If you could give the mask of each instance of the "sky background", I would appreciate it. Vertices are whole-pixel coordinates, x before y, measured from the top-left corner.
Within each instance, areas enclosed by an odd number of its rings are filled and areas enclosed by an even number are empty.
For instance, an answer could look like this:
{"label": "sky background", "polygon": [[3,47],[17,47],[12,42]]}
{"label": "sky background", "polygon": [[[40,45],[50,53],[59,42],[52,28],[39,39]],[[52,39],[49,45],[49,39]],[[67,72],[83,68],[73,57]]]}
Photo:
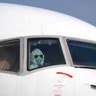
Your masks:
{"label": "sky background", "polygon": [[64,13],[68,15],[70,15],[74,17],[78,18],[87,22],[95,26],[96,26],[96,0],[0,0],[0,2],[6,3],[10,3],[19,4],[31,6],[36,7],[47,9],[55,11]]}

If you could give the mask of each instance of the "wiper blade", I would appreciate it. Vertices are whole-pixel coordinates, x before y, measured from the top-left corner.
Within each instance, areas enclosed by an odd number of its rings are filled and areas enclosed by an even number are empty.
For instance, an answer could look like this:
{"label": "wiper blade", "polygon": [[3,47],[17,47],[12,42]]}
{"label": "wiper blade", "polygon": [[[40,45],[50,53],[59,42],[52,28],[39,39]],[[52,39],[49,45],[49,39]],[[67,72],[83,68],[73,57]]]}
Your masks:
{"label": "wiper blade", "polygon": [[96,85],[91,84],[90,86],[91,88],[96,89]]}
{"label": "wiper blade", "polygon": [[86,66],[75,66],[75,68],[81,68],[92,69],[96,69],[96,67],[92,67]]}

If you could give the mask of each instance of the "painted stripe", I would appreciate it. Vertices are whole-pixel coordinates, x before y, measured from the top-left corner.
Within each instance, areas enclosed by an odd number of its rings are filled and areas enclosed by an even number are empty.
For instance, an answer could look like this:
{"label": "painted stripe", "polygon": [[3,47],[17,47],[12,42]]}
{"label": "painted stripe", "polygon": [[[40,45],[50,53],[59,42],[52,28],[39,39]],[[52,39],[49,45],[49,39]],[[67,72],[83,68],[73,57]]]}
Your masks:
{"label": "painted stripe", "polygon": [[68,76],[69,78],[73,78],[73,76],[67,73],[61,72],[56,72],[56,74],[60,74]]}

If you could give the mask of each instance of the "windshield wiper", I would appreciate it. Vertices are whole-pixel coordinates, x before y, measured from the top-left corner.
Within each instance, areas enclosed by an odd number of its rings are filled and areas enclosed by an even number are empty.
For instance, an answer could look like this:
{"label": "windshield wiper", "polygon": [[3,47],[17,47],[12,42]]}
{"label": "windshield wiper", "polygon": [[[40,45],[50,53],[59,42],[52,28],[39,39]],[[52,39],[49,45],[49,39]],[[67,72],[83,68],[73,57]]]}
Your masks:
{"label": "windshield wiper", "polygon": [[92,67],[86,66],[75,66],[75,68],[81,68],[92,69],[96,69],[96,67]]}
{"label": "windshield wiper", "polygon": [[89,86],[93,89],[96,89],[96,85],[92,84]]}

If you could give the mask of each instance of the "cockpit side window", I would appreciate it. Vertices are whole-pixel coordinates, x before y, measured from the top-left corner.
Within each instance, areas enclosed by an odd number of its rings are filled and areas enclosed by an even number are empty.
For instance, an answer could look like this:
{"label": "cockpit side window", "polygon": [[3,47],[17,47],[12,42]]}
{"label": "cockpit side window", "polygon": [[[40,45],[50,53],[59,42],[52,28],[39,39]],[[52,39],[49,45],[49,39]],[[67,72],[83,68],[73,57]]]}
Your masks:
{"label": "cockpit side window", "polygon": [[18,72],[19,70],[19,59],[20,51],[19,53],[20,49],[20,41],[16,39],[17,40],[12,40],[4,41],[0,42],[0,70],[7,71]]}
{"label": "cockpit side window", "polygon": [[67,40],[68,45],[69,49],[73,62],[74,65],[76,65],[88,67],[95,67],[96,69],[96,44],[94,43],[90,43],[78,41],[72,40]]}
{"label": "cockpit side window", "polygon": [[27,40],[27,61],[28,69],[29,71],[35,69],[43,67],[48,66],[54,65],[65,64],[65,60],[63,54],[60,44],[59,39],[55,38],[31,38]]}

